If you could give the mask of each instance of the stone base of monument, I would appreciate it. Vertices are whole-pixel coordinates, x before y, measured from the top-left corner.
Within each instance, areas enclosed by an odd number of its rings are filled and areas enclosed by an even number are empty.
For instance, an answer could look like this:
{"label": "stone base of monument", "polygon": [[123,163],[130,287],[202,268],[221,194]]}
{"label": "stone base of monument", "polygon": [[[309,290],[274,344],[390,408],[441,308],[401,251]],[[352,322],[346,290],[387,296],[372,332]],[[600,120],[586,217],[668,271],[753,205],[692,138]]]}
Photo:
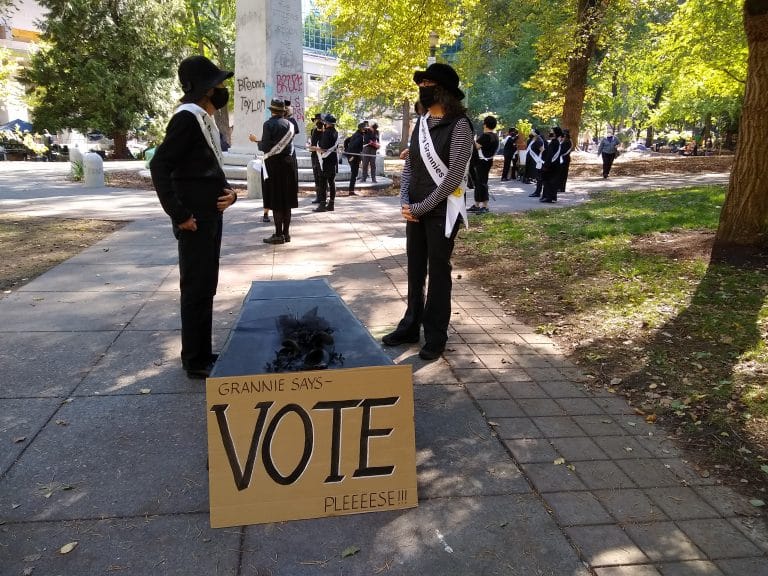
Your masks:
{"label": "stone base of monument", "polygon": [[206,385],[206,405],[208,438],[210,521],[214,528],[363,513],[391,511],[418,506],[416,474],[413,390],[411,366],[394,364],[325,280],[253,282],[239,317]]}
{"label": "stone base of monument", "polygon": [[[226,152],[224,155],[224,170],[227,177],[230,181],[247,181],[247,164],[256,157],[252,154],[245,154]],[[298,174],[300,186],[305,183],[313,184],[314,179],[310,157],[304,150],[299,150],[297,156]],[[339,165],[336,182],[348,182],[350,177],[351,170],[346,159]],[[379,174],[383,175],[384,165],[384,157],[377,157],[376,162],[377,180]]]}

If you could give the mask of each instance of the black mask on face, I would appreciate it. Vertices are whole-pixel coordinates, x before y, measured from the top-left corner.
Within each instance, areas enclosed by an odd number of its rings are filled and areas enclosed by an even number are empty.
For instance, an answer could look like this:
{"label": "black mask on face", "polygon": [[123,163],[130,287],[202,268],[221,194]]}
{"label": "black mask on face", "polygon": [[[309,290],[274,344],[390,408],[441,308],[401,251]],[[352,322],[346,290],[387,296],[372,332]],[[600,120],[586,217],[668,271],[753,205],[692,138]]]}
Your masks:
{"label": "black mask on face", "polygon": [[229,98],[229,93],[227,88],[222,88],[216,87],[213,89],[213,93],[210,99],[211,103],[216,109],[220,109],[227,105]]}
{"label": "black mask on face", "polygon": [[419,99],[422,104],[424,108],[428,108],[433,105],[436,101],[436,86],[419,86]]}

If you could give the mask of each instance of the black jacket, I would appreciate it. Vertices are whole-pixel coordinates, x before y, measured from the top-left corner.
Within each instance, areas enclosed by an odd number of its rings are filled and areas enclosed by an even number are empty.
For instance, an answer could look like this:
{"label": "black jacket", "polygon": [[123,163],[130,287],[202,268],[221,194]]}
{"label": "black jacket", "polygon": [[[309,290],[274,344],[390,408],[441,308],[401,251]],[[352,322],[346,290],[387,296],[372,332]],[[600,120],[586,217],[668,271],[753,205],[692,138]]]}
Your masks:
{"label": "black jacket", "polygon": [[216,206],[219,196],[223,195],[223,190],[230,187],[225,175],[214,153],[204,136],[197,118],[191,112],[182,111],[172,117],[167,127],[164,141],[158,146],[150,164],[152,180],[158,197],[164,210],[176,225],[183,223],[193,216],[199,220],[211,220],[218,217],[219,212]]}

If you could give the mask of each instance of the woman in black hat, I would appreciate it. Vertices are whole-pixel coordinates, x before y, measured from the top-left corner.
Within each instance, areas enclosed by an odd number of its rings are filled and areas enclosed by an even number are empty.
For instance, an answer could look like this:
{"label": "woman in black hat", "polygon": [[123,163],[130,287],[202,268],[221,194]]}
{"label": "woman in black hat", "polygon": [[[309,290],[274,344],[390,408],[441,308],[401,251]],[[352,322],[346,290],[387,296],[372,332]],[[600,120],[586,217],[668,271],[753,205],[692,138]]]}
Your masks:
{"label": "woman in black hat", "polygon": [[557,191],[560,180],[560,146],[563,133],[560,127],[556,126],[551,128],[549,135],[550,139],[545,149],[542,154],[542,194],[539,202],[549,203],[557,202]]}
{"label": "woman in black hat", "polygon": [[269,244],[282,244],[291,240],[290,233],[291,214],[292,208],[298,207],[298,178],[294,154],[293,139],[295,135],[293,124],[285,117],[286,109],[283,99],[273,99],[268,108],[273,114],[263,125],[262,138],[259,142],[253,135],[249,136],[252,141],[256,141],[260,150],[264,152],[263,167],[261,175],[264,209],[273,211],[275,233],[262,241]]}
{"label": "woman in black hat", "polygon": [[164,140],[158,147],[150,163],[150,169],[154,186],[163,209],[171,218],[174,234],[178,241],[181,301],[181,362],[189,378],[202,379],[208,376],[217,356],[212,353],[212,320],[213,300],[217,289],[222,228],[222,212],[237,200],[224,174],[219,132],[212,117],[213,113],[227,104],[229,95],[223,84],[234,72],[223,71],[203,56],[192,56],[180,62],[178,74],[184,95],[179,106],[168,124]]}
{"label": "woman in black hat", "polygon": [[339,137],[335,126],[337,119],[331,114],[325,114],[321,117],[324,127],[316,149],[319,155],[321,164],[319,202],[314,211],[318,212],[333,211],[336,193],[335,180],[338,169],[338,157]]}
{"label": "woman in black hat", "polygon": [[[451,312],[452,266],[450,260],[460,224],[467,221],[465,204],[466,176],[474,145],[472,125],[461,102],[465,95],[459,88],[459,77],[449,65],[436,63],[414,74],[414,81],[419,87],[419,98],[427,113],[419,118],[411,136],[408,156],[401,177],[401,213],[406,221],[406,246],[408,266],[408,293],[407,310],[395,330],[383,337],[382,342],[388,346],[419,342],[422,325],[425,342],[418,355],[429,361],[439,358],[445,349]],[[429,279],[425,298],[427,275]]]}

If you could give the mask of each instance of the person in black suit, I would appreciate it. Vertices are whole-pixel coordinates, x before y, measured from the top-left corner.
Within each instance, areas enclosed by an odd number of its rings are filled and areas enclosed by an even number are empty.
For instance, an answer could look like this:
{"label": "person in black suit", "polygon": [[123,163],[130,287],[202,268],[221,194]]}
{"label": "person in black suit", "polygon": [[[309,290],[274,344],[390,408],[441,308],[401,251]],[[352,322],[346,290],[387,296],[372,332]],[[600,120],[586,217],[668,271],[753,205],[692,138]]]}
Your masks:
{"label": "person in black suit", "polygon": [[324,127],[319,141],[315,149],[318,153],[321,163],[321,177],[320,200],[319,205],[313,210],[317,212],[333,211],[334,207],[336,192],[335,180],[338,169],[338,155],[339,137],[335,126],[337,119],[331,114],[326,114],[321,117]]}
{"label": "person in black suit", "polygon": [[543,165],[541,170],[543,189],[540,202],[552,203],[557,201],[557,193],[560,182],[560,146],[563,133],[560,127],[554,126],[549,134],[549,140],[542,154]]}
{"label": "person in black suit", "polygon": [[164,140],[158,147],[150,163],[151,176],[159,201],[171,220],[173,232],[178,242],[181,299],[181,362],[189,378],[202,379],[207,378],[217,357],[212,351],[212,322],[213,300],[217,289],[222,232],[223,212],[237,200],[236,194],[231,188],[222,169],[223,162],[219,132],[211,115],[218,109],[227,105],[229,93],[222,83],[234,73],[222,70],[204,56],[192,56],[179,63],[178,74],[184,95],[179,106],[168,124]]}

